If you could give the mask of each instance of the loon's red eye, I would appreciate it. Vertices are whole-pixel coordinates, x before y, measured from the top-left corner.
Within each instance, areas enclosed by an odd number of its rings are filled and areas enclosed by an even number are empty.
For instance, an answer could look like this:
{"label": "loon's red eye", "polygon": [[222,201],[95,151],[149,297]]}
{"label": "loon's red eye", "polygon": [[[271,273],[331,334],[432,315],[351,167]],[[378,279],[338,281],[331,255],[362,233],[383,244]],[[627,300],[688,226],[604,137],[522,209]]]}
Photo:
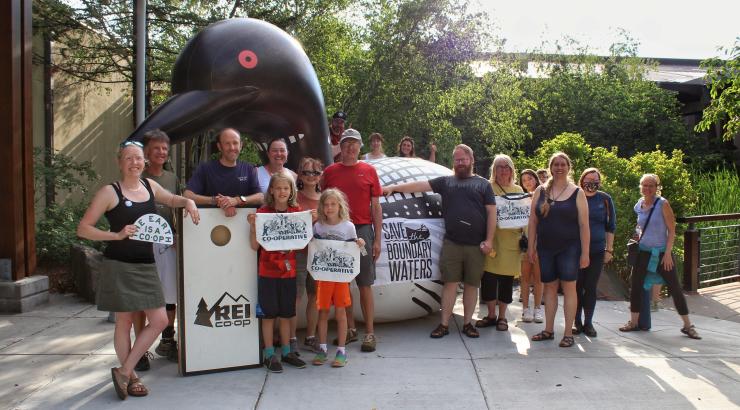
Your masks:
{"label": "loon's red eye", "polygon": [[257,66],[258,60],[257,55],[253,51],[249,50],[244,50],[239,53],[238,58],[240,65],[247,69],[251,69]]}

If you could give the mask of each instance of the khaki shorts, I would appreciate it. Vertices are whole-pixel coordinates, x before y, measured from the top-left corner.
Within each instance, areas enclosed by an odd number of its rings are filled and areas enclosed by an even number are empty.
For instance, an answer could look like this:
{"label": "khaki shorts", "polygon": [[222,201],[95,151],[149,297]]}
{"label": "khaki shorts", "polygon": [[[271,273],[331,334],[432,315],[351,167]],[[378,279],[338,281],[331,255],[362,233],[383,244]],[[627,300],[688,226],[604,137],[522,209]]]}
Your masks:
{"label": "khaki shorts", "polygon": [[441,276],[444,282],[463,282],[468,285],[478,288],[481,284],[481,279],[483,272],[485,258],[478,245],[459,245],[445,238],[442,248],[440,259]]}

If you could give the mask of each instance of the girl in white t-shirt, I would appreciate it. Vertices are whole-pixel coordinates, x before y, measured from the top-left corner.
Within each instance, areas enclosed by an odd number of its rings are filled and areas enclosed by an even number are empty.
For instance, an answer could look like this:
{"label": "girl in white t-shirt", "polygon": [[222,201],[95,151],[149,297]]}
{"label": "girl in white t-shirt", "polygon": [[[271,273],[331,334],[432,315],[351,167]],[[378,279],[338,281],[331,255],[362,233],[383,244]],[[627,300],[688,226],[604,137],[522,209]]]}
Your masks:
{"label": "girl in white t-shirt", "polygon": [[[327,359],[327,337],[329,312],[333,304],[335,308],[335,318],[337,322],[338,347],[332,367],[343,367],[347,361],[345,348],[347,328],[347,320],[345,308],[351,304],[349,282],[341,282],[321,281],[317,280],[317,307],[319,311],[318,332],[320,350],[313,360],[313,365],[323,365]],[[357,238],[355,227],[349,220],[349,209],[345,195],[339,189],[326,189],[321,195],[318,206],[318,220],[314,225],[314,238],[319,239],[324,239],[346,241],[355,241],[361,249],[366,244],[362,238]]]}

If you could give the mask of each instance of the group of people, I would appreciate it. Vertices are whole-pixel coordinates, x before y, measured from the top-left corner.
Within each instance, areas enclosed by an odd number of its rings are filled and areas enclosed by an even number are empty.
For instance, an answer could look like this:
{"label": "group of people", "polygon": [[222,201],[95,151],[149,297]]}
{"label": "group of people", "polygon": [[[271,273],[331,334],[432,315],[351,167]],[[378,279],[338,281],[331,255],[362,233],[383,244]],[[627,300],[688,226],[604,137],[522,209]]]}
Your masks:
{"label": "group of people", "polygon": [[[479,328],[494,326],[501,331],[508,330],[507,306],[512,303],[514,277],[521,277],[523,322],[545,322],[545,328],[531,338],[536,341],[553,339],[558,287],[564,294],[565,330],[560,347],[573,346],[575,333],[596,337],[593,321],[597,281],[603,265],[612,259],[616,213],[610,196],[600,190],[602,176],[598,168],[585,169],[576,186],[572,179],[572,164],[565,153],[553,154],[546,170],[524,170],[518,175],[511,157],[502,154],[495,156],[488,181],[473,173],[474,151],[462,143],[453,150],[454,175],[382,187],[374,166],[358,159],[363,142],[359,131],[344,127],[347,115],[340,111],[332,117],[329,140],[336,162],[325,167],[318,158],[302,158],[295,173],[285,167],[289,153],[285,139],[273,139],[267,146],[267,163],[259,168],[239,160],[243,142],[237,129],[222,129],[215,142],[221,156],[198,166],[180,197],[175,176],[163,168],[168,156],[169,140],[161,130],[149,131],[142,143],[127,140],[117,150],[121,180],[100,188],[79,224],[78,237],[108,242],[96,296],[99,310],[116,312],[114,346],[121,366],[111,369],[113,384],[120,398],[149,394],[136,372],[158,335],[162,337],[155,352],[177,358],[174,329],[176,294],[174,248],[132,240],[136,218],[148,213],[161,213],[172,224],[172,208],[183,208],[194,224],[199,222],[198,205],[220,207],[226,217],[235,217],[239,206],[260,206],[256,213],[279,213],[312,210],[315,238],[354,241],[363,250],[357,283],[365,333],[360,347],[363,352],[375,351],[373,284],[375,280],[375,263],[380,255],[382,214],[378,197],[396,192],[434,192],[441,195],[446,231],[440,259],[443,286],[440,323],[429,335],[437,339],[449,334],[449,322],[460,282],[463,286],[463,334],[479,338]],[[248,215],[251,247],[258,251],[258,302],[262,311],[263,364],[270,372],[281,372],[283,363],[305,368],[296,334],[296,307],[305,291],[307,327],[304,348],[316,353],[311,363],[318,366],[328,362],[327,335],[329,312],[333,305],[337,324],[336,353],[331,366],[342,367],[347,363],[346,344],[359,340],[348,283],[315,281],[306,270],[306,250],[266,251],[256,241],[254,213]],[[642,197],[635,208],[642,231],[639,258],[632,272],[631,319],[620,331],[638,330],[642,283],[649,272],[660,275],[668,285],[685,326],[680,330],[692,338],[700,338],[689,320],[686,304],[677,281],[671,252],[675,233],[675,220],[668,201],[661,197],[659,177],[646,173],[641,180]],[[518,193],[531,193],[528,227],[497,228],[497,198]],[[383,158],[383,135],[372,133],[367,160]],[[398,146],[399,156],[415,156],[413,140],[405,136]],[[486,316],[473,322],[478,293],[489,308]],[[106,232],[95,226],[104,214],[111,228]],[[275,351],[274,328],[278,327],[280,354]],[[534,286],[534,309],[529,304],[529,284]],[[129,334],[133,325],[136,336],[133,345]],[[430,161],[435,159],[436,148],[432,144]]]}
{"label": "group of people", "polygon": [[[474,155],[470,147],[460,143],[453,152],[454,175],[425,181],[417,181],[383,187],[383,193],[432,191],[441,195],[446,232],[440,260],[443,288],[440,324],[429,334],[433,339],[449,335],[449,322],[459,282],[463,282],[463,333],[472,339],[481,336],[477,329],[493,326],[500,331],[508,330],[507,307],[513,301],[513,277],[521,276],[522,322],[543,322],[539,299],[544,298],[544,329],[531,337],[533,341],[554,340],[554,321],[558,306],[557,294],[560,287],[564,295],[564,334],[558,346],[569,347],[575,343],[574,336],[583,333],[590,337],[598,336],[593,324],[598,279],[604,264],[612,261],[616,215],[611,196],[600,190],[603,176],[597,168],[585,169],[576,184],[572,177],[572,162],[564,152],[552,154],[545,170],[523,170],[519,176],[520,185],[516,184],[516,169],[510,157],[501,153],[494,158],[489,181],[473,173]],[[642,232],[637,261],[632,268],[631,285],[630,320],[620,331],[640,330],[638,322],[642,299],[641,294],[646,275],[658,275],[667,284],[683,322],[681,332],[694,339],[701,339],[689,318],[685,300],[677,279],[672,253],[675,236],[675,219],[668,201],[660,196],[660,180],[656,174],[644,174],[640,181],[641,198],[635,206],[638,230]],[[532,195],[527,227],[502,229],[498,227],[496,199],[525,191]],[[473,316],[479,292],[481,300],[487,304],[487,315],[473,323]],[[529,284],[534,285],[534,313],[529,304]],[[656,217],[649,223],[653,209]]]}

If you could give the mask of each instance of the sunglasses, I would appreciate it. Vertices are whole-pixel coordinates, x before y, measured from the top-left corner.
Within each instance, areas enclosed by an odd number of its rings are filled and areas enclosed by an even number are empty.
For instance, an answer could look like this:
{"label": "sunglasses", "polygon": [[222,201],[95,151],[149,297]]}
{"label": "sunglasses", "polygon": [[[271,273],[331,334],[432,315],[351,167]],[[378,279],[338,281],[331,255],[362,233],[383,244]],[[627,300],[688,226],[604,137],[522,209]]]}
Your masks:
{"label": "sunglasses", "polygon": [[125,141],[120,144],[120,148],[124,148],[132,145],[142,148],[144,147],[142,143],[138,141],[128,140],[126,141]]}
{"label": "sunglasses", "polygon": [[301,175],[306,176],[319,176],[323,173],[320,171],[307,171],[303,170],[305,171],[301,171]]}

